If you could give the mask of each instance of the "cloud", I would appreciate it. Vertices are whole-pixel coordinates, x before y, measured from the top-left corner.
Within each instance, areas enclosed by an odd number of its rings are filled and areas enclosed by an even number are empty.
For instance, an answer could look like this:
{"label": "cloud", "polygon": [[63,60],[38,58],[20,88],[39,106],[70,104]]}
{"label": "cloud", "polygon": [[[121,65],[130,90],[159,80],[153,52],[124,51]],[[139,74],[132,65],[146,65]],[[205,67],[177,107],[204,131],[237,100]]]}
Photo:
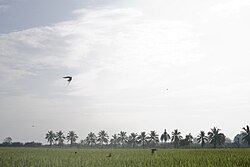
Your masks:
{"label": "cloud", "polygon": [[[71,21],[63,22],[50,26],[37,27],[21,31],[0,35],[0,45],[1,55],[0,62],[2,76],[9,76],[9,78],[5,83],[1,83],[2,87],[7,86],[11,81],[14,85],[21,78],[25,78],[31,75],[35,76],[40,71],[48,71],[51,76],[55,70],[60,72],[74,71],[74,79],[70,93],[72,95],[89,95],[104,94],[113,90],[119,91],[131,88],[137,88],[143,85],[149,85],[156,79],[162,78],[171,66],[182,66],[188,63],[199,60],[203,56],[197,48],[197,43],[194,41],[200,36],[192,32],[193,27],[183,22],[177,21],[155,20],[150,19],[144,16],[142,12],[132,8],[122,9],[84,9],[75,11],[77,19]],[[52,86],[56,88],[65,86],[59,80],[61,77],[56,80],[51,80]]]}
{"label": "cloud", "polygon": [[[145,18],[143,14],[133,9],[109,10],[105,9],[100,11],[92,11],[83,15],[80,23],[83,26],[79,26],[77,31],[81,32],[85,28],[89,26],[92,28],[87,32],[95,32],[92,34],[94,39],[98,39],[94,44],[98,49],[92,52],[95,59],[92,64],[96,68],[88,74],[84,73],[80,74],[76,77],[80,78],[79,85],[81,81],[85,87],[81,92],[78,88],[73,94],[89,94],[91,91],[93,94],[103,92],[103,87],[108,93],[111,90],[118,90],[139,87],[154,82],[154,79],[164,76],[169,67],[173,66],[184,65],[193,61],[199,60],[202,56],[197,49],[197,44],[194,40],[200,36],[192,32],[192,27],[182,22],[158,20],[153,20]],[[82,44],[87,40],[82,38]]]}
{"label": "cloud", "polygon": [[223,17],[227,17],[233,14],[239,13],[243,7],[250,5],[250,1],[246,0],[231,0],[224,3],[221,3],[214,5],[211,7],[210,6],[210,11],[214,13],[216,13],[220,16]]}

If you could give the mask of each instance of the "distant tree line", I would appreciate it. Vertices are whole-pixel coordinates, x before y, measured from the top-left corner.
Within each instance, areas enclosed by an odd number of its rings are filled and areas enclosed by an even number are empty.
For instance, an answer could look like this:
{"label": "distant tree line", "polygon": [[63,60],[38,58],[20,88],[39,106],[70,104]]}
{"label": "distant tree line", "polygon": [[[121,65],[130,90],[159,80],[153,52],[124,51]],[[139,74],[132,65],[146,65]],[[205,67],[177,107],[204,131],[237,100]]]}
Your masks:
{"label": "distant tree line", "polygon": [[[3,143],[1,144],[0,145],[2,147],[41,147],[42,145],[42,143],[31,141],[33,142],[24,142],[26,143],[18,142],[12,142],[12,138],[10,137],[6,137],[8,138],[5,138]],[[8,141],[5,140],[8,139]]]}
{"label": "distant tree line", "polygon": [[[184,138],[176,128],[170,135],[166,130],[159,136],[156,131],[151,131],[148,133],[144,132],[138,133],[133,132],[128,135],[126,131],[121,131],[117,134],[114,134],[110,137],[105,130],[101,130],[98,134],[91,132],[86,136],[86,138],[77,143],[78,135],[73,131],[69,131],[65,137],[63,131],[59,131],[54,133],[52,130],[46,133],[45,138],[50,146],[57,147],[67,146],[88,147],[97,147],[104,148],[102,147],[125,148],[142,148],[149,147],[178,148],[205,147],[211,147],[215,148],[220,147],[250,147],[250,135],[249,126],[247,126],[242,128],[244,131],[236,135],[233,141],[229,139],[223,134],[219,128],[215,127],[211,128],[207,135],[203,130],[196,136],[198,137],[193,137],[191,133],[187,134]],[[4,141],[0,146],[16,146],[14,147],[23,146],[30,147],[42,146],[42,143],[30,142],[24,143],[16,142],[12,142],[11,137],[6,137]]]}

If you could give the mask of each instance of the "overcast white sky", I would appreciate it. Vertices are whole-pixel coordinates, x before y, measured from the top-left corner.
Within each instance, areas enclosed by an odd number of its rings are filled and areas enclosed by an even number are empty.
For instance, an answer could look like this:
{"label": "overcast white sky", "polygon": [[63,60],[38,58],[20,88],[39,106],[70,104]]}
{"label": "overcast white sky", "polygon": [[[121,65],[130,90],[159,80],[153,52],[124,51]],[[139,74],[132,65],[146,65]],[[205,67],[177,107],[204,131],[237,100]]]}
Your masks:
{"label": "overcast white sky", "polygon": [[[175,0],[134,0],[84,0],[0,0],[0,120],[0,141],[10,135],[14,141],[30,141],[47,142],[44,138],[47,131],[51,130],[56,131],[63,130],[66,134],[70,129],[78,133],[79,139],[84,139],[89,132],[97,133],[101,130],[106,130],[110,136],[122,130],[129,133],[155,130],[159,135],[166,129],[170,133],[175,129],[179,130],[184,136],[189,133],[196,137],[201,129],[207,133],[214,126],[221,129],[224,134],[232,139],[242,128],[250,123],[250,74],[250,46],[250,0],[212,0],[208,1],[192,0],[187,1]],[[61,78],[66,75],[73,75],[73,80],[68,87],[66,81]]]}

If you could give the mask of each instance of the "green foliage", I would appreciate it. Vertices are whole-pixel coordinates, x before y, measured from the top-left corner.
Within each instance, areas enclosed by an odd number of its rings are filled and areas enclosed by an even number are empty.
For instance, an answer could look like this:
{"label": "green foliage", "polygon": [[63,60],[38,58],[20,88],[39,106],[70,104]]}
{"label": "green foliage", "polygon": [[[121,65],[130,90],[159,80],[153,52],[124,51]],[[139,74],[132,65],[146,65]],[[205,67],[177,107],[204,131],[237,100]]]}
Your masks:
{"label": "green foliage", "polygon": [[103,130],[102,130],[98,133],[98,137],[97,140],[101,145],[101,147],[104,143],[108,143],[108,139],[109,137],[107,133]]}
{"label": "green foliage", "polygon": [[157,131],[150,131],[149,136],[148,135],[147,139],[150,145],[154,147],[155,146],[156,146],[159,141],[159,135],[155,132]]}
{"label": "green foliage", "polygon": [[5,138],[3,143],[10,144],[12,143],[12,138],[11,137],[7,137]]}
{"label": "green foliage", "polygon": [[160,139],[163,143],[164,140],[165,144],[170,138],[170,135],[166,132],[166,128],[160,138]]}
{"label": "green foliage", "polygon": [[67,136],[66,137],[67,141],[69,142],[70,140],[70,144],[71,146],[74,142],[75,144],[75,140],[76,141],[78,137],[76,133],[73,131],[69,131]]}
{"label": "green foliage", "polygon": [[142,143],[142,146],[144,149],[145,145],[146,141],[147,143],[147,137],[146,132],[141,132],[141,133],[138,137],[138,143]]}
{"label": "green foliage", "polygon": [[180,140],[182,139],[181,132],[178,131],[178,129],[175,129],[172,133],[171,142],[175,143],[174,144],[174,147],[177,148]]}
{"label": "green foliage", "polygon": [[65,136],[64,136],[62,131],[58,131],[60,132],[56,132],[55,139],[55,141],[58,141],[58,145],[62,146],[65,139]]}
{"label": "green foliage", "polygon": [[117,135],[119,136],[118,139],[120,143],[121,141],[123,148],[125,144],[128,140],[128,138],[126,134],[128,132],[123,131],[119,131],[121,132]]}
{"label": "green foliage", "polygon": [[95,144],[96,144],[97,139],[96,135],[92,132],[90,132],[87,136],[85,140],[86,144],[90,145],[91,147]]}
{"label": "green foliage", "polygon": [[243,139],[242,137],[243,141],[247,142],[249,147],[250,147],[250,132],[248,124],[245,129],[245,127],[243,127],[243,130],[246,131],[242,133],[243,135]]}
{"label": "green foliage", "polygon": [[[135,166],[142,167],[163,167],[167,166],[192,167],[198,167],[205,166],[211,167],[215,166],[226,167],[231,166],[244,167],[248,167],[250,163],[250,149],[157,149],[156,153],[152,155],[150,149],[72,149],[38,148],[0,148],[0,167],[12,167],[16,166],[21,167],[83,167],[113,167],[111,166],[120,167],[126,166],[129,167]],[[107,157],[108,153],[112,153],[112,157]]]}
{"label": "green foliage", "polygon": [[116,147],[119,143],[118,136],[115,134],[111,136],[113,137],[110,139],[110,144],[111,146],[115,146]]}
{"label": "green foliage", "polygon": [[55,133],[51,130],[52,131],[48,131],[48,133],[46,135],[45,140],[46,138],[48,143],[49,141],[51,147],[52,145],[55,141],[56,137]]}
{"label": "green foliage", "polygon": [[208,136],[210,143],[214,145],[214,149],[215,147],[216,149],[217,145],[223,145],[225,142],[225,135],[223,133],[219,133],[219,132],[221,129],[214,127],[214,129],[213,127],[209,133],[208,131]]}
{"label": "green foliage", "polygon": [[198,144],[199,143],[201,143],[201,145],[203,148],[205,144],[208,140],[208,137],[206,136],[204,131],[200,131],[200,133],[197,137]]}
{"label": "green foliage", "polygon": [[180,140],[180,145],[183,146],[190,146],[190,145],[193,141],[193,137],[190,132],[188,135],[186,135],[185,139]]}

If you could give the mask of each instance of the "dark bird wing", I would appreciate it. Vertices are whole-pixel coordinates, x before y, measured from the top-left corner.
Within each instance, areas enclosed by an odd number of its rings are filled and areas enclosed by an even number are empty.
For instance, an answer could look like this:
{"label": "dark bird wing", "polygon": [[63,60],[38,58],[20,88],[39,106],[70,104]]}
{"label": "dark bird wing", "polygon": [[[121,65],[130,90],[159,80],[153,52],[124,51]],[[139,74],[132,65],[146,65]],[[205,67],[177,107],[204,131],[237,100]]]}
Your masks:
{"label": "dark bird wing", "polygon": [[69,76],[66,76],[62,78],[68,79],[71,79],[73,77]]}
{"label": "dark bird wing", "polygon": [[64,78],[69,80],[66,80],[70,82],[72,80],[72,76],[66,76],[62,78]]}
{"label": "dark bird wing", "polygon": [[68,83],[69,86],[70,81],[71,83],[72,77],[73,76],[66,76],[62,78],[67,79]]}

